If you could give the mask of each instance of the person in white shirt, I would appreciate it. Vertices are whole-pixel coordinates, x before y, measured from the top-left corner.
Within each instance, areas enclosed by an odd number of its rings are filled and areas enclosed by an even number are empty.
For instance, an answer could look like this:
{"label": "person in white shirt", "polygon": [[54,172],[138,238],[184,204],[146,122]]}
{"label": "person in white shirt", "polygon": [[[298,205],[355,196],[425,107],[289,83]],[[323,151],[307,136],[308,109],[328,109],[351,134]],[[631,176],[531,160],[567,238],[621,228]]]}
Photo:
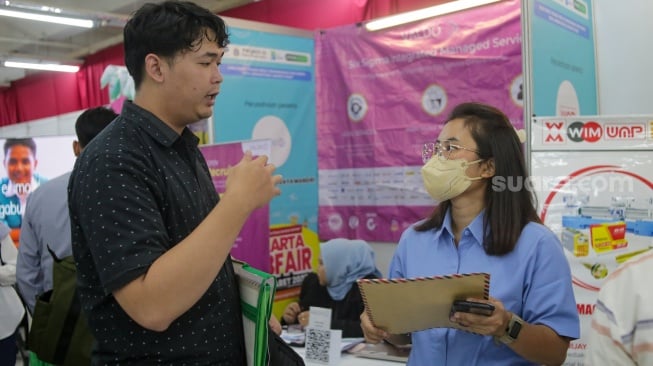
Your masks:
{"label": "person in white shirt", "polygon": [[606,279],[600,290],[592,318],[591,329],[589,336],[585,364],[594,366],[631,365],[653,365],[653,291],[649,281],[653,276],[653,251],[636,257],[624,263]]}

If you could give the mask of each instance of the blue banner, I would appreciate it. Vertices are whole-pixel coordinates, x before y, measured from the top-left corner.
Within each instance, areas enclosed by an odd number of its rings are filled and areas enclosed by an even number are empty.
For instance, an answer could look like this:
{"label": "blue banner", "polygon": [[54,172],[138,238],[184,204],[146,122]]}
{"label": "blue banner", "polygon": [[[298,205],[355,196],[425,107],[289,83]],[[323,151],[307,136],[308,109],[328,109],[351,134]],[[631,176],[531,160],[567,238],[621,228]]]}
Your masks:
{"label": "blue banner", "polygon": [[272,152],[269,161],[277,166],[277,173],[283,175],[282,194],[270,203],[270,225],[300,225],[317,232],[317,167],[315,85],[314,68],[314,41],[311,34],[306,37],[230,27],[230,43],[222,61],[221,70],[225,78],[214,108],[214,142],[272,139]]}
{"label": "blue banner", "polygon": [[533,114],[540,116],[554,116],[593,115],[598,113],[594,36],[591,0],[533,0],[531,19],[533,94]]}

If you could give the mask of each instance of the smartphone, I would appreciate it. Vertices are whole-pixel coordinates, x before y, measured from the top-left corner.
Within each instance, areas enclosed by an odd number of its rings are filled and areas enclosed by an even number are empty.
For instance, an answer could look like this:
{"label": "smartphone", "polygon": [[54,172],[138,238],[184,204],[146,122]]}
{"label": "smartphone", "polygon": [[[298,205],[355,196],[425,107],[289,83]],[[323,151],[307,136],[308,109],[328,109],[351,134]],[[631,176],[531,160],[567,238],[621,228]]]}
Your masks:
{"label": "smartphone", "polygon": [[451,313],[460,312],[470,313],[488,316],[492,315],[495,308],[492,304],[462,300],[455,300],[452,306]]}

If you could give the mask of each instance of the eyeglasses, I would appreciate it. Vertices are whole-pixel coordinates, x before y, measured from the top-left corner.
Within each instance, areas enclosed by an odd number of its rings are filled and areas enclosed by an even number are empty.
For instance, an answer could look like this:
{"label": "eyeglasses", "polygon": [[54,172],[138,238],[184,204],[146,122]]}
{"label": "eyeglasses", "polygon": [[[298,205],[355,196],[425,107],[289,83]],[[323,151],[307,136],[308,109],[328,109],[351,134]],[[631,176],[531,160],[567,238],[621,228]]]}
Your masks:
{"label": "eyeglasses", "polygon": [[462,149],[468,151],[473,152],[480,155],[480,152],[477,150],[464,147],[460,145],[454,144],[447,140],[440,142],[433,142],[425,143],[422,148],[422,159],[424,163],[430,160],[435,155],[449,159],[457,151]]}

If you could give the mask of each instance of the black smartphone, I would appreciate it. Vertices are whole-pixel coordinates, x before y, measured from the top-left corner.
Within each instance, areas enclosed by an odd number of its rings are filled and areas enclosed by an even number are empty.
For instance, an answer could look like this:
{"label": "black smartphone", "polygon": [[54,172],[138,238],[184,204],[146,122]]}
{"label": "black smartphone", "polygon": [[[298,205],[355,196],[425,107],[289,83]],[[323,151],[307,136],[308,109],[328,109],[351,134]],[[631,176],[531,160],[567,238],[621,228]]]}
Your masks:
{"label": "black smartphone", "polygon": [[492,315],[495,308],[492,304],[462,300],[455,300],[452,306],[451,313],[460,312],[470,313],[488,316]]}

